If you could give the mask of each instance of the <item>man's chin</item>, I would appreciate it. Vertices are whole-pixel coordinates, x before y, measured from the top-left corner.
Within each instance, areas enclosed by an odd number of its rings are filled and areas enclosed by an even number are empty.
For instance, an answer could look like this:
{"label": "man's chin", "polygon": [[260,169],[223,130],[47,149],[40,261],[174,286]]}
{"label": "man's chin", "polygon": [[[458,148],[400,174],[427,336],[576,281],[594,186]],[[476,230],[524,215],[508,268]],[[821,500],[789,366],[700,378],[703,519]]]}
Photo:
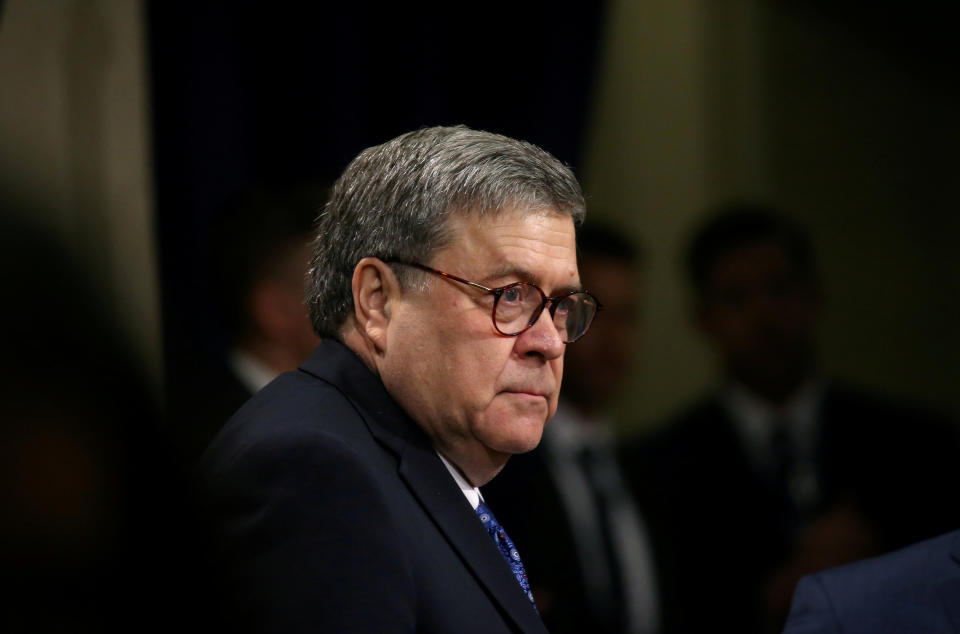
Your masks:
{"label": "man's chin", "polygon": [[473,436],[490,451],[500,454],[510,455],[526,453],[533,450],[539,445],[550,410],[549,404],[542,397],[536,400],[536,404],[529,403],[517,408],[513,402],[507,407],[501,407],[496,410],[486,412],[486,416],[476,421],[473,426]]}
{"label": "man's chin", "polygon": [[539,444],[542,438],[543,426],[543,422],[537,426],[536,431],[532,429],[523,434],[518,434],[505,438],[496,439],[497,441],[487,446],[496,452],[508,455],[522,454],[534,450]]}

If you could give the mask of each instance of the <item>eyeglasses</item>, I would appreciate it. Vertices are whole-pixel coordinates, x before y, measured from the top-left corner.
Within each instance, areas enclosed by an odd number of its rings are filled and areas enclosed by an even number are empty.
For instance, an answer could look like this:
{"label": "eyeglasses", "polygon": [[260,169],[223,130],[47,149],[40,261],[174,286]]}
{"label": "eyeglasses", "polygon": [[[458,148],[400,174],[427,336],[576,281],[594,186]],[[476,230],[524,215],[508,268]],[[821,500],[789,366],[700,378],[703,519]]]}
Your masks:
{"label": "eyeglasses", "polygon": [[391,263],[411,266],[447,279],[477,288],[493,295],[492,321],[498,333],[508,336],[518,336],[535,324],[549,303],[549,313],[563,343],[573,343],[585,334],[602,305],[592,294],[584,290],[573,290],[554,297],[549,297],[536,285],[525,282],[515,282],[501,287],[491,288],[418,263],[395,261]]}

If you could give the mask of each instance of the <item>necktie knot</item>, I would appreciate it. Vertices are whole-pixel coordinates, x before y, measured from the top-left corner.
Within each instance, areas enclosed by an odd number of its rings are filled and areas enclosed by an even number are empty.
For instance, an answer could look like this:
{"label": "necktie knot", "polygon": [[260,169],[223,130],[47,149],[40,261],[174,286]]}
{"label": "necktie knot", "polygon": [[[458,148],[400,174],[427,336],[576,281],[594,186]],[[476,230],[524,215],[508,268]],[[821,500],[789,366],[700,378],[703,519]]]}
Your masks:
{"label": "necktie knot", "polygon": [[530,587],[529,581],[517,549],[503,528],[498,522],[485,502],[481,501],[476,510],[478,516],[499,551],[509,566],[519,584],[536,610],[536,605]]}

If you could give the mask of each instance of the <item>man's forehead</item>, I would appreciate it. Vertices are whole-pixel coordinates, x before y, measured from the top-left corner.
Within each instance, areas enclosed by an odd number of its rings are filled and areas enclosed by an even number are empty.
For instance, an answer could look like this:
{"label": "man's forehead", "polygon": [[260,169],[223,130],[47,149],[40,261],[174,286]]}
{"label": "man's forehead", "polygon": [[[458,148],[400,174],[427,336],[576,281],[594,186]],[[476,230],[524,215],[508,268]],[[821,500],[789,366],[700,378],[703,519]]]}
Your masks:
{"label": "man's forehead", "polygon": [[575,232],[572,217],[549,209],[545,211],[520,209],[502,211],[495,214],[462,217],[451,222],[451,240],[445,251],[445,260],[459,261],[458,256],[469,259],[464,265],[472,269],[464,272],[492,281],[498,279],[511,279],[539,284],[548,282],[573,287],[579,284],[576,263]]}

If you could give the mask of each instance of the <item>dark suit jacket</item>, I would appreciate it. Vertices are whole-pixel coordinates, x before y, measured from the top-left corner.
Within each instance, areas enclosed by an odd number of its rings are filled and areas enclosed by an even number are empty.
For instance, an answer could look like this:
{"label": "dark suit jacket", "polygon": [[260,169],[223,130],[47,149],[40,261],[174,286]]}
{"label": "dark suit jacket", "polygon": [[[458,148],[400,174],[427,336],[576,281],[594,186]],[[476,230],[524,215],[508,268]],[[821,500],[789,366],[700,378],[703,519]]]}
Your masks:
{"label": "dark suit jacket", "polygon": [[212,569],[224,592],[222,613],[227,626],[247,632],[546,632],[543,625],[480,521],[421,430],[391,398],[379,380],[345,345],[325,340],[299,371],[282,375],[253,398],[229,421],[205,454],[201,469],[201,503],[212,527]]}
{"label": "dark suit jacket", "polygon": [[784,634],[960,634],[960,530],[914,545],[884,556],[833,569],[804,578],[798,585],[789,619]]}
{"label": "dark suit jacket", "polygon": [[196,463],[213,438],[226,422],[252,395],[249,389],[236,375],[224,358],[215,363],[201,362],[187,370],[180,372],[168,381],[166,412],[167,427],[180,457],[185,464],[191,465]]}
{"label": "dark suit jacket", "polygon": [[[655,434],[632,447],[624,463],[663,562],[661,586],[669,632],[708,632],[720,622],[739,632],[765,632],[768,626],[761,608],[766,584],[771,575],[791,558],[795,535],[782,519],[783,498],[751,465],[728,414],[716,397],[710,397],[691,407]],[[936,535],[960,525],[960,506],[950,503],[959,482],[957,428],[928,413],[842,386],[829,385],[818,416],[817,463],[824,510],[839,504],[852,504],[873,524],[880,537],[878,554]]]}

